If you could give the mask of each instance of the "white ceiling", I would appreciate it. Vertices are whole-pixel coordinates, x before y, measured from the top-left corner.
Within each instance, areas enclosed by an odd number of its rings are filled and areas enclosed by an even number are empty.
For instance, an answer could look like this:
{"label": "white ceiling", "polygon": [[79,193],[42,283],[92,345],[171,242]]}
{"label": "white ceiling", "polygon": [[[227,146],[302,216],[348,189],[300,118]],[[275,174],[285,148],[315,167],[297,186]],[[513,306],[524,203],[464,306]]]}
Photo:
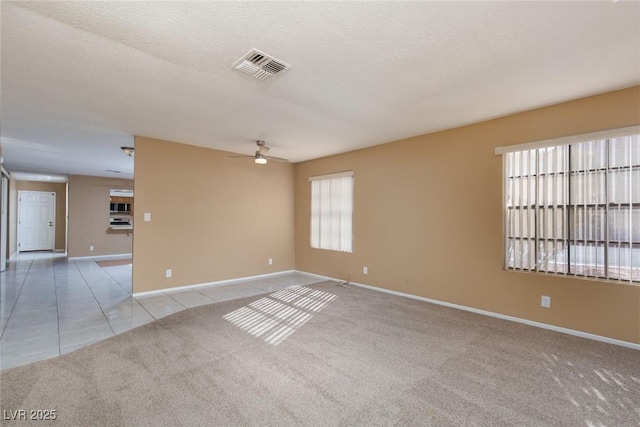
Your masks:
{"label": "white ceiling", "polygon": [[[361,148],[603,92],[640,84],[640,2],[70,2],[1,2],[2,115],[1,139],[6,169],[18,171],[132,177],[134,160],[121,153],[119,146],[132,145],[135,134],[242,153],[253,153],[255,139],[264,139],[272,148],[269,154],[297,162]],[[231,68],[232,64],[251,48],[257,48],[293,66],[290,70],[270,81],[258,81]]]}
{"label": "white ceiling", "polygon": [[11,176],[17,180],[22,181],[38,181],[56,183],[64,183],[68,181],[68,176],[64,175],[46,174],[40,173],[18,172],[12,172]]}

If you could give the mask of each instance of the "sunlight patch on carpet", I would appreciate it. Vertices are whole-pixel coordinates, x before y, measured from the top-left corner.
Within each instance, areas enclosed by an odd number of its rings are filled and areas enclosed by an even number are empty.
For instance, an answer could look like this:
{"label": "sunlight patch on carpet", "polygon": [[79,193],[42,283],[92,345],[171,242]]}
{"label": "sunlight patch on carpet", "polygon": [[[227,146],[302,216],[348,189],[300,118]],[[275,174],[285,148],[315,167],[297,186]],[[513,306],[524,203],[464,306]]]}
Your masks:
{"label": "sunlight patch on carpet", "polygon": [[262,298],[223,316],[223,318],[253,336],[263,338],[266,343],[273,345],[278,345],[304,324],[331,302],[336,299],[337,295],[297,285],[278,291],[266,297]]}

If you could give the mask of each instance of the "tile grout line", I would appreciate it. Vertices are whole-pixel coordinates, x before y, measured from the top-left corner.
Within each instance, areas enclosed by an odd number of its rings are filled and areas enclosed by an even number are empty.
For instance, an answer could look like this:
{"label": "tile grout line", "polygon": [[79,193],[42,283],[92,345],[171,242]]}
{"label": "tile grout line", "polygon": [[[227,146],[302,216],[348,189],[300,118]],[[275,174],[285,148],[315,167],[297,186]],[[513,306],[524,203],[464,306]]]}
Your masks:
{"label": "tile grout line", "polygon": [[[144,305],[134,297],[133,297],[132,293],[123,288],[118,281],[114,278],[101,267],[98,265],[99,268],[103,270],[103,272],[109,276],[125,291],[129,293],[128,297],[144,310],[154,321],[158,319],[150,313]],[[94,298],[97,302],[101,310],[107,319],[110,327],[114,333],[114,337],[118,335],[113,328],[113,326],[104,312],[102,305],[97,298],[93,292],[80,268],[77,263],[78,262],[73,261],[76,267],[82,276],[89,290],[92,294]]]}
{"label": "tile grout line", "polygon": [[[120,334],[115,331],[113,325],[104,311],[103,306],[97,298],[84,274],[81,268],[76,261],[73,261],[78,271],[82,277],[85,284],[96,301],[99,307],[106,319],[115,337]],[[133,301],[147,313],[154,321],[157,320],[137,299],[132,296],[129,291],[127,298]],[[104,273],[112,278],[114,282],[116,282],[120,288],[127,292],[120,284],[119,282],[98,265],[98,266]]]}
{"label": "tile grout line", "polygon": [[148,309],[139,301],[134,297],[132,296],[131,298],[138,303],[147,314],[149,314],[154,321],[158,319],[150,313]]}
{"label": "tile grout line", "polygon": [[[191,289],[195,292],[207,298],[212,300],[215,303],[221,302],[223,301],[219,301],[214,298],[211,297],[201,292],[197,289]],[[213,288],[214,288],[214,286],[210,287]],[[203,288],[201,289],[205,289],[207,288]]]}
{"label": "tile grout line", "polygon": [[[169,295],[169,294],[165,292],[166,293],[162,293],[167,296],[174,301],[180,305],[185,309],[189,309],[185,305],[181,303],[177,300]],[[151,316],[155,318],[153,319],[159,320],[154,316],[153,315]],[[142,303],[139,304],[143,305]],[[173,314],[175,313],[170,313]],[[165,317],[167,316],[162,316]],[[150,312],[149,314],[151,314]]]}
{"label": "tile grout line", "polygon": [[57,327],[58,349],[58,355],[61,355],[61,347],[60,324],[60,313],[58,300],[57,283],[56,268],[55,263],[55,259],[52,261],[54,261],[52,266],[53,270],[54,282],[54,292],[56,300]]}
{"label": "tile grout line", "polygon": [[186,306],[179,301],[174,298],[168,293],[164,293],[164,295],[168,296],[170,298],[186,309],[190,307],[188,307]]}
{"label": "tile grout line", "polygon": [[114,277],[103,267],[96,263],[104,272],[107,275],[119,285],[117,286],[119,286],[130,295],[132,295],[132,289],[127,289],[123,286],[122,285],[119,280],[118,280]]}
{"label": "tile grout line", "polygon": [[87,280],[81,269],[79,267],[75,261],[74,262],[74,263],[79,272],[82,277],[85,284],[94,298],[112,332],[113,336],[117,335],[106,314],[102,306],[97,298],[95,294],[89,285]]}
{"label": "tile grout line", "polygon": [[[31,270],[32,264],[33,266],[34,257],[32,257],[28,268],[21,285],[19,291],[6,322],[0,335],[1,340],[5,333],[15,309],[16,306],[22,292],[28,276]],[[16,262],[17,264],[17,259]]]}

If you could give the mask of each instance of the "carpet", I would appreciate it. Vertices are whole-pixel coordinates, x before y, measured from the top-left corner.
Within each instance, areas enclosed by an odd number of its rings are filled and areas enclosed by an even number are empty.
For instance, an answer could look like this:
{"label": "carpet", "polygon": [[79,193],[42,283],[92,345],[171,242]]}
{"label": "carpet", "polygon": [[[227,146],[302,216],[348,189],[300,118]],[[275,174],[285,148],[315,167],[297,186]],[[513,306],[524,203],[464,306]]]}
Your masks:
{"label": "carpet", "polygon": [[640,418],[640,355],[637,351],[369,290],[326,282],[288,290],[189,309],[55,359],[0,372],[0,407],[5,417],[17,410],[55,410],[57,420],[51,425],[186,425],[348,426],[396,425],[459,426],[463,425],[638,426]]}
{"label": "carpet", "polygon": [[96,261],[96,262],[101,268],[108,267],[119,266],[132,264],[132,258],[127,258],[129,259],[112,260]]}

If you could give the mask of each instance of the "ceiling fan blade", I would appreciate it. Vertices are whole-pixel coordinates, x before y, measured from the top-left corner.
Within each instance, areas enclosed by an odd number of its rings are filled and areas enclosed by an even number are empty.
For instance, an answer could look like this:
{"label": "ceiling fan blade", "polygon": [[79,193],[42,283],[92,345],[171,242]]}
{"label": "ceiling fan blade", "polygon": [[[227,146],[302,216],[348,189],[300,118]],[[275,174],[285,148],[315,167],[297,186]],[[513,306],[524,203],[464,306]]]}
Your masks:
{"label": "ceiling fan blade", "polygon": [[267,156],[266,153],[268,153],[270,149],[263,140],[257,140],[256,143],[259,149],[255,153],[255,155],[232,155],[227,157],[240,157],[253,158],[257,164],[263,164],[270,160],[284,162],[289,162],[289,159],[286,159],[277,157]]}
{"label": "ceiling fan blade", "polygon": [[288,162],[291,160],[282,158],[269,156],[264,156],[266,159],[271,160],[283,162]]}

